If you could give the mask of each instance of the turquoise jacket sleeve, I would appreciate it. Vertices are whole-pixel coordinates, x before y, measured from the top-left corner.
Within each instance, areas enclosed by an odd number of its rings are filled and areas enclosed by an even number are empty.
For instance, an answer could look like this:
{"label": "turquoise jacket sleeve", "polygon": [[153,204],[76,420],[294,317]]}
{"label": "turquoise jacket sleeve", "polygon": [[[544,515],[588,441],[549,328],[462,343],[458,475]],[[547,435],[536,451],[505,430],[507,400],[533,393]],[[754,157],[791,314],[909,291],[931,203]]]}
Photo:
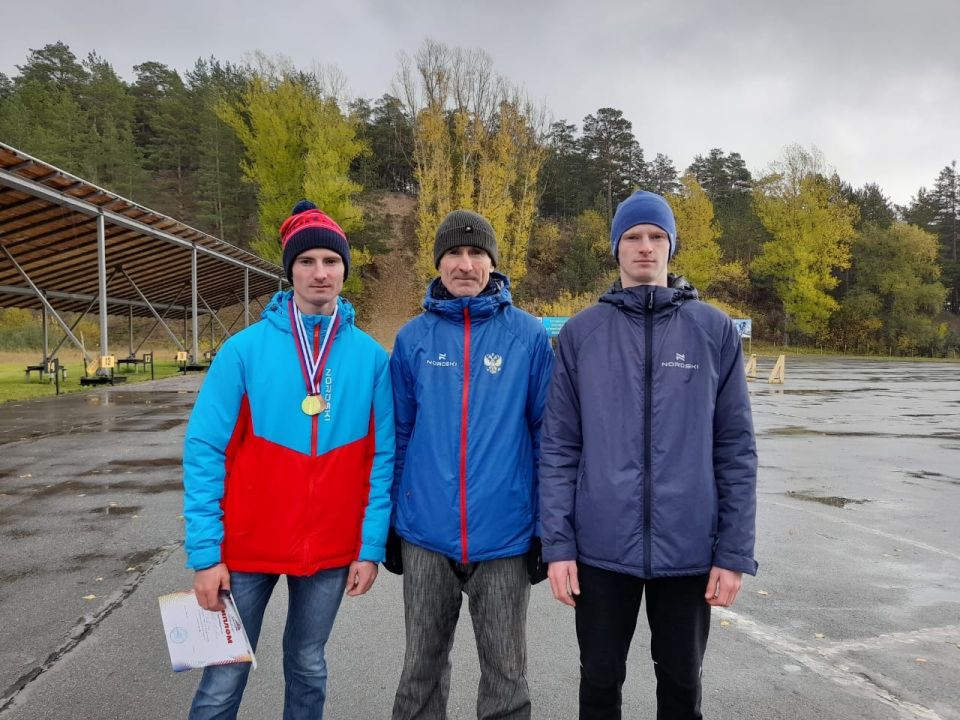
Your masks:
{"label": "turquoise jacket sleeve", "polygon": [[225,485],[225,453],[236,427],[245,391],[242,361],[228,341],[216,356],[203,383],[189,420],[184,441],[183,464],[185,543],[188,567],[195,570],[205,569],[221,562],[221,545],[224,535],[221,504]]}
{"label": "turquoise jacket sleeve", "polygon": [[394,413],[394,402],[389,363],[386,353],[382,352],[378,358],[373,407],[373,420],[375,431],[375,451],[371,470],[369,494],[361,532],[361,546],[358,559],[363,561],[382,562],[385,557],[385,550],[392,509],[391,490],[394,478],[395,440]]}

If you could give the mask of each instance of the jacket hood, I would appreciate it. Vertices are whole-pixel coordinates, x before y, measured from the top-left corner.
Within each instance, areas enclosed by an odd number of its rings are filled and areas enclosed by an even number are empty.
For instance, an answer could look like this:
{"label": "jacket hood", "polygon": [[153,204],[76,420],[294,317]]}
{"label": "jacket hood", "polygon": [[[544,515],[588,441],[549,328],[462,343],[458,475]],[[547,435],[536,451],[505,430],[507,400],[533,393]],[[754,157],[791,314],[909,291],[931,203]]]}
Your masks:
{"label": "jacket hood", "polygon": [[[279,329],[290,334],[290,319],[287,305],[293,296],[293,290],[278,291],[271,299],[261,315],[262,319],[270,322]],[[338,299],[338,315],[340,319],[340,327],[337,332],[338,334],[344,327],[355,323],[355,311],[352,305],[340,295]],[[310,331],[316,322],[321,322],[328,316],[312,315],[303,315],[306,328]]]}
{"label": "jacket hood", "polygon": [[502,307],[512,305],[512,296],[509,290],[510,282],[506,275],[492,271],[487,286],[478,296],[468,297],[457,297],[450,295],[438,276],[428,286],[423,305],[428,312],[435,312],[448,319],[463,322],[463,309],[468,307],[472,320],[480,319],[492,316]]}
{"label": "jacket hood", "polygon": [[624,289],[618,279],[609,290],[601,296],[600,302],[607,303],[629,312],[638,313],[645,313],[648,294],[648,290],[653,292],[655,309],[661,309],[673,305],[678,306],[686,301],[700,299],[697,290],[682,276],[670,274],[668,278],[668,287],[640,285]]}

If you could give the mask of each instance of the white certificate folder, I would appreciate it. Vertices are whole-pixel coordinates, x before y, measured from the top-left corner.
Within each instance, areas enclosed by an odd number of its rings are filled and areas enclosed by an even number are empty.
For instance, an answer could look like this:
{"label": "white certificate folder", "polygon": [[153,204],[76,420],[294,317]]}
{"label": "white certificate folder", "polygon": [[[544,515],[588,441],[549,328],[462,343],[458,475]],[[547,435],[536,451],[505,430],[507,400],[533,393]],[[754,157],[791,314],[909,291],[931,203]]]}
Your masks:
{"label": "white certificate folder", "polygon": [[193,589],[175,592],[159,597],[159,602],[163,627],[173,670],[177,672],[214,665],[248,662],[256,669],[256,659],[244,629],[233,596],[227,592],[220,595],[226,609],[220,612],[204,610],[198,605]]}

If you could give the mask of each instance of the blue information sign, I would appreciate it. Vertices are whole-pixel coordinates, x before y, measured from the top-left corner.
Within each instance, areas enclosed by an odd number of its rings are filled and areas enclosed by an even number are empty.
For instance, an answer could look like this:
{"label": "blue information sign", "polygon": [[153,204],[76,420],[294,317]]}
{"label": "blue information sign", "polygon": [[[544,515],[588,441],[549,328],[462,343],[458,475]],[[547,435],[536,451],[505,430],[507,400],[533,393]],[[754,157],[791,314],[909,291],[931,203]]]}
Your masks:
{"label": "blue information sign", "polygon": [[744,319],[734,318],[733,321],[737,331],[741,339],[750,339],[752,336],[752,319]]}
{"label": "blue information sign", "polygon": [[558,336],[559,333],[564,324],[569,320],[569,317],[542,317],[541,320],[547,332],[548,336],[552,338]]}

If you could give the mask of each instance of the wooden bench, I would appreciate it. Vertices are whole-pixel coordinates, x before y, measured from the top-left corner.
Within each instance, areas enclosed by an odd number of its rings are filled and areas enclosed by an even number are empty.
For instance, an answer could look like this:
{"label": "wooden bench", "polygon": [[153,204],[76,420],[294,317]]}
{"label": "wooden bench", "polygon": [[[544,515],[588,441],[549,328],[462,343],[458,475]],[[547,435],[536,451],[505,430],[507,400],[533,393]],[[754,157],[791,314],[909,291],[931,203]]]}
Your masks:
{"label": "wooden bench", "polygon": [[[52,380],[52,375],[49,371],[49,366],[46,364],[38,364],[34,365],[27,365],[25,369],[25,380],[29,383],[32,372],[38,372],[40,382],[44,382],[45,376],[51,376],[47,380],[48,382]],[[62,379],[65,380],[67,376],[67,368],[61,364],[59,367]]]}

